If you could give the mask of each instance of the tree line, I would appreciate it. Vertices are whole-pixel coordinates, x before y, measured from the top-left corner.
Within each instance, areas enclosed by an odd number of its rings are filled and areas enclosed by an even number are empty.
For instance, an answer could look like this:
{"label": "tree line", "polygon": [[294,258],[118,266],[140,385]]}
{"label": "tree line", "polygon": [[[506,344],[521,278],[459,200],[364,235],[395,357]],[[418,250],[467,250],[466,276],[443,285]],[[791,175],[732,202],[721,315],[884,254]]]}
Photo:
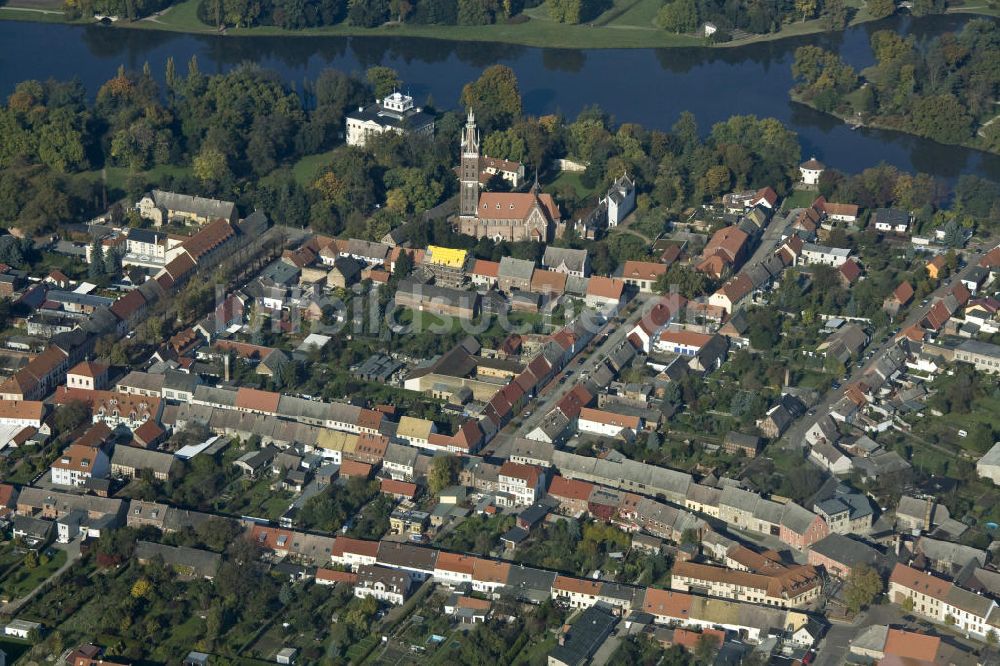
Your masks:
{"label": "tree line", "polygon": [[[391,22],[424,25],[484,25],[519,20],[523,8],[539,5],[541,0],[200,0],[197,10],[198,18],[206,25],[244,27],[267,25],[293,30],[340,24],[370,28]],[[594,0],[573,0],[578,4],[586,5]]]}
{"label": "tree line", "polygon": [[734,0],[669,0],[660,10],[656,18],[657,25],[671,33],[694,33],[702,24],[710,22],[718,29],[710,37],[715,41],[729,41],[734,31],[762,34],[777,32],[785,23],[822,17],[826,30],[842,30],[849,20],[849,9],[844,0],[766,0],[762,1]]}
{"label": "tree line", "polygon": [[793,71],[797,84],[792,93],[820,110],[923,136],[942,143],[968,145],[1000,153],[1000,123],[991,121],[998,116],[995,101],[1000,90],[1000,75],[996,55],[1000,50],[1000,29],[994,20],[970,20],[960,32],[944,34],[922,44],[912,36],[904,37],[887,30],[875,32],[870,39],[876,62],[859,74],[835,54],[814,45],[796,49]]}

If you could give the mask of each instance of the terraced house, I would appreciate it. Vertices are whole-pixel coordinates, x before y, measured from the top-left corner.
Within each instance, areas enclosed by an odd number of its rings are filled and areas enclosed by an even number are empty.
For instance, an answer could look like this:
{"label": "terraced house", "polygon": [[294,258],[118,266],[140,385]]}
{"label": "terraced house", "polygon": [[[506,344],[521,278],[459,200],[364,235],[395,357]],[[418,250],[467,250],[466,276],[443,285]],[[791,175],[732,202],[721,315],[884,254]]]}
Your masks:
{"label": "terraced house", "polygon": [[1000,614],[996,600],[962,588],[949,581],[900,563],[894,568],[889,581],[889,597],[895,603],[912,602],[912,612],[930,620],[951,625],[957,630],[983,639],[992,631],[1000,632]]}
{"label": "terraced house", "polygon": [[692,562],[677,562],[672,571],[671,586],[674,590],[730,599],[781,608],[806,608],[819,598],[822,587],[821,580],[816,570],[810,566],[782,567],[779,571],[767,574],[741,571]]}

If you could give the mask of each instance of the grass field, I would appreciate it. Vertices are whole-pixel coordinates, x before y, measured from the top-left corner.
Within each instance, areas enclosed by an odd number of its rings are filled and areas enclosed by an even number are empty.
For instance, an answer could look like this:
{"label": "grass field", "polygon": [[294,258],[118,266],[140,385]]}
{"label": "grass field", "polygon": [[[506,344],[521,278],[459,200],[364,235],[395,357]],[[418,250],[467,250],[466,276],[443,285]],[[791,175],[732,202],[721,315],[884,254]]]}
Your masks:
{"label": "grass field", "polygon": [[588,188],[582,183],[581,179],[582,173],[566,171],[562,171],[556,178],[545,186],[544,190],[551,193],[555,192],[562,186],[568,185],[574,188],[578,199],[582,199],[594,192],[593,188]]}
{"label": "grass field", "polygon": [[808,207],[818,196],[818,192],[810,190],[794,190],[790,195],[785,198],[782,204],[782,210],[789,211],[796,208]]}
{"label": "grass field", "polygon": [[44,581],[66,562],[67,556],[66,551],[58,550],[46,564],[41,564],[32,570],[23,565],[15,568],[0,584],[0,595],[11,600],[20,598],[30,592]]}
{"label": "grass field", "polygon": [[[524,11],[528,21],[516,24],[503,23],[483,26],[457,26],[388,24],[375,28],[361,28],[342,24],[301,30],[286,30],[270,26],[227,29],[226,34],[244,36],[393,36],[465,41],[499,42],[551,48],[657,48],[707,46],[724,48],[824,32],[826,24],[820,19],[789,23],[776,32],[718,44],[697,36],[671,34],[657,28],[653,22],[663,0],[615,0],[614,6],[589,24],[571,25],[558,23],[549,18],[544,4]],[[148,29],[192,33],[217,33],[215,29],[200,22],[197,17],[198,0],[183,0],[162,13],[134,23],[119,22],[114,26],[120,29]],[[46,3],[52,0],[14,0],[11,6],[0,8],[0,20],[21,20],[51,22],[64,22],[62,14],[54,9],[39,9],[36,3]],[[977,0],[970,0],[970,4],[949,9],[949,12],[963,12],[997,16],[1000,10]],[[856,25],[871,20],[862,0],[847,0],[848,7],[855,10],[849,24]]]}
{"label": "grass field", "polygon": [[[127,167],[120,167],[110,166],[103,169],[95,169],[74,174],[71,177],[94,182],[100,182],[106,177],[109,199],[114,200],[125,194],[126,181],[134,173]],[[191,166],[159,165],[150,170],[134,172],[148,183],[160,183],[165,175],[170,175],[176,177],[191,173]]]}
{"label": "grass field", "polygon": [[313,182],[319,174],[320,170],[330,162],[333,152],[333,150],[305,156],[298,160],[292,167],[292,175],[299,184],[304,186]]}

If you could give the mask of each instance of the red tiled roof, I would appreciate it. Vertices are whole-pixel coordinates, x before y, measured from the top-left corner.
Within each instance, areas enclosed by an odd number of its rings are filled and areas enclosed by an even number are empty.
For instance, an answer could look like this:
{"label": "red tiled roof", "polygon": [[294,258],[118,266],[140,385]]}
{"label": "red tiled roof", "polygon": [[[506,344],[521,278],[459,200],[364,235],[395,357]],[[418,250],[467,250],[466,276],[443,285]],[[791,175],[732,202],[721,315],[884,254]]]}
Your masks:
{"label": "red tiled roof", "polygon": [[581,408],[579,419],[608,425],[636,430],[640,427],[640,418],[637,416],[619,414],[599,409]]}
{"label": "red tiled roof", "polygon": [[666,297],[656,302],[643,316],[636,325],[649,335],[668,323],[675,314],[675,309],[680,310],[687,303],[685,298],[678,296]]}
{"label": "red tiled roof", "polygon": [[95,378],[108,371],[108,366],[102,363],[87,361],[83,361],[67,371],[67,374],[82,376],[90,378]]}
{"label": "red tiled roof", "polygon": [[530,286],[531,292],[544,293],[549,292],[559,294],[565,293],[567,275],[563,273],[541,269],[535,269],[532,275]]}
{"label": "red tiled roof", "polygon": [[70,444],[52,464],[52,468],[83,472],[92,472],[94,464],[95,458],[97,454],[95,449],[77,444]]}
{"label": "red tiled roof", "polygon": [[278,405],[281,395],[278,393],[249,388],[242,387],[238,389],[235,403],[235,407],[252,411],[257,411],[270,414],[276,413],[278,409]]}
{"label": "red tiled roof", "polygon": [[184,276],[195,269],[196,264],[193,258],[188,253],[181,253],[176,257],[165,265],[164,270],[169,277],[174,281],[178,281]]}
{"label": "red tiled roof", "polygon": [[749,236],[739,228],[734,226],[729,226],[718,230],[712,237],[706,246],[703,254],[707,257],[721,250],[729,261],[734,261],[743,249],[748,241]]}
{"label": "red tiled roof", "polygon": [[981,258],[979,264],[982,267],[991,269],[1000,267],[1000,244],[998,246],[992,249]]}
{"label": "red tiled roof", "polygon": [[345,583],[352,585],[357,582],[358,577],[356,573],[322,568],[318,568],[315,575],[317,582],[322,581],[328,583]]}
{"label": "red tiled roof", "polygon": [[[486,220],[525,220],[536,205],[535,195],[531,193],[518,193],[484,192],[480,196],[477,212],[478,218]],[[537,203],[552,222],[562,219],[558,206],[550,194],[541,192],[538,196]]]}
{"label": "red tiled roof", "polygon": [[500,475],[516,478],[525,481],[529,487],[537,487],[539,479],[541,475],[541,471],[537,466],[508,461],[504,462],[499,471]]}
{"label": "red tiled roof", "polygon": [[364,478],[370,477],[372,473],[372,465],[365,463],[346,459],[342,461],[340,468],[340,476],[346,478],[358,476]]}
{"label": "red tiled roof", "polygon": [[226,220],[220,218],[204,227],[196,234],[184,242],[182,246],[196,262],[203,256],[214,250],[236,235],[232,225]]}
{"label": "red tiled roof", "polygon": [[593,398],[589,391],[582,385],[578,384],[557,403],[557,408],[570,420],[577,418],[579,416],[581,408],[590,402]]}
{"label": "red tiled roof", "polygon": [[443,551],[439,551],[435,563],[435,569],[465,574],[472,576],[474,572],[475,558],[474,557],[453,553]]}
{"label": "red tiled roof", "polygon": [[165,434],[164,430],[152,420],[148,420],[133,432],[133,437],[141,443],[147,445],[155,441]]}
{"label": "red tiled roof", "polygon": [[552,589],[577,594],[595,596],[599,596],[602,583],[599,581],[594,581],[562,575],[557,575],[552,583]]}
{"label": "red tiled roof", "polygon": [[27,420],[41,422],[45,412],[45,403],[38,401],[16,400],[0,400],[0,419]]}
{"label": "red tiled roof", "polygon": [[893,628],[889,628],[883,651],[886,655],[922,660],[928,662],[934,661],[940,646],[941,638]]}
{"label": "red tiled roof", "polygon": [[668,266],[678,259],[681,253],[680,246],[672,244],[667,247],[660,256],[660,261]]}
{"label": "red tiled roof", "polygon": [[770,207],[773,207],[777,201],[778,196],[774,190],[769,186],[757,190],[754,199],[755,202],[761,200],[761,199],[767,202]]}
{"label": "red tiled roof", "polygon": [[474,263],[471,272],[474,275],[480,275],[492,278],[497,278],[499,270],[499,262],[477,259]]}
{"label": "red tiled roof", "polygon": [[461,424],[452,439],[455,445],[468,450],[474,449],[481,441],[483,436],[480,428],[478,424],[475,420],[469,419]]}
{"label": "red tiled roof", "polygon": [[404,497],[410,499],[416,496],[417,488],[417,484],[391,479],[384,478],[380,480],[380,488],[381,492],[390,495]]}
{"label": "red tiled roof", "polygon": [[908,589],[913,590],[942,601],[946,601],[948,592],[951,587],[951,583],[925,572],[919,571],[903,564],[897,563],[890,577],[890,584],[895,583]]}
{"label": "red tiled roof", "polygon": [[558,498],[587,501],[593,490],[593,485],[587,482],[571,479],[558,475],[553,477],[548,490],[548,494]]}
{"label": "red tiled roof", "polygon": [[700,333],[691,331],[668,331],[661,332],[660,339],[663,342],[693,347],[697,347],[699,349],[713,339],[714,335]]}
{"label": "red tiled roof", "polygon": [[376,430],[381,426],[383,418],[383,414],[377,410],[367,409],[362,409],[359,415],[358,422],[358,428]]}
{"label": "red tiled roof", "polygon": [[860,267],[854,259],[849,259],[840,266],[839,270],[848,283],[851,284],[858,280],[861,276],[862,272]]}
{"label": "red tiled roof", "polygon": [[474,580],[481,582],[487,582],[504,584],[507,582],[511,565],[508,563],[489,560],[482,558],[475,558],[474,564],[473,575]]}
{"label": "red tiled roof", "polygon": [[625,262],[623,269],[622,276],[625,279],[633,279],[650,280],[654,281],[660,276],[666,273],[667,267],[664,263],[659,263],[629,260]]}
{"label": "red tiled roof", "polygon": [[908,281],[904,281],[893,291],[893,296],[900,305],[906,305],[912,298],[914,294],[914,290]]}
{"label": "red tiled roof", "polygon": [[620,300],[624,289],[624,283],[617,279],[600,276],[594,276],[589,279],[586,295],[609,299]]}
{"label": "red tiled roof", "polygon": [[684,619],[689,618],[693,599],[689,594],[650,587],[646,589],[642,610],[655,616]]}
{"label": "red tiled roof", "polygon": [[348,553],[365,557],[375,558],[378,552],[379,542],[363,540],[344,536],[337,536],[330,554],[335,557],[343,557],[345,553]]}
{"label": "red tiled roof", "polygon": [[134,290],[117,299],[110,307],[111,312],[117,316],[121,321],[127,321],[146,305],[146,300],[138,290]]}

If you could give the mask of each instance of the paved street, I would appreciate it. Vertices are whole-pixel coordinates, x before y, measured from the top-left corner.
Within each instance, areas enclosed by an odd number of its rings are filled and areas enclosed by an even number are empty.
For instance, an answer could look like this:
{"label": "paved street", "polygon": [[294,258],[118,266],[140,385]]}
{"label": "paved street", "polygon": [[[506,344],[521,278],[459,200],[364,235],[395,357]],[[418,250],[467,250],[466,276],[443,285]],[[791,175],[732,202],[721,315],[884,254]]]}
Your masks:
{"label": "paved street", "polygon": [[[583,373],[589,374],[595,371],[598,364],[612,351],[625,341],[628,333],[644,314],[643,305],[656,296],[651,294],[639,294],[629,303],[637,303],[633,311],[627,315],[624,324],[617,324],[615,318],[610,319],[595,337],[595,341],[599,341],[601,336],[607,333],[608,337],[603,343],[599,343],[588,356],[586,350],[571,360],[560,373],[555,376],[540,392],[540,397],[531,405],[532,415],[525,419],[517,432],[521,437],[531,431],[558,402],[561,398],[573,388]],[[581,356],[586,359],[581,365],[578,360]],[[568,377],[564,383],[558,383],[562,377]]]}

